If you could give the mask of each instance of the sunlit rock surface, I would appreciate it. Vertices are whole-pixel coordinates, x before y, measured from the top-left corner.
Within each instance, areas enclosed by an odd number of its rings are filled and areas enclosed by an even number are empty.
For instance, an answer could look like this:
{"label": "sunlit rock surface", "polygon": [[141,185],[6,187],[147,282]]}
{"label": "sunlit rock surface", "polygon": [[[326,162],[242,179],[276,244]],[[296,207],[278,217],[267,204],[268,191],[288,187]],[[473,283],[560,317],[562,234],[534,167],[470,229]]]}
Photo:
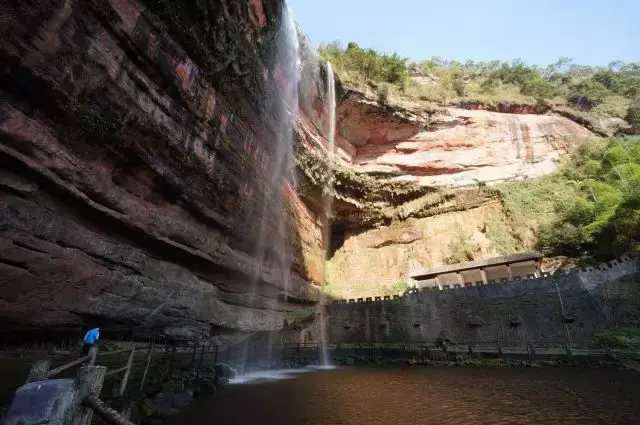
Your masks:
{"label": "sunlit rock surface", "polygon": [[569,146],[595,135],[571,120],[555,114],[519,114],[449,108],[444,108],[433,111],[408,110],[380,105],[375,101],[355,92],[340,103],[338,128],[341,134],[356,148],[351,160],[356,170],[385,173],[425,185],[439,185],[460,186],[481,182],[488,183],[535,178],[553,171],[560,156],[566,154]]}

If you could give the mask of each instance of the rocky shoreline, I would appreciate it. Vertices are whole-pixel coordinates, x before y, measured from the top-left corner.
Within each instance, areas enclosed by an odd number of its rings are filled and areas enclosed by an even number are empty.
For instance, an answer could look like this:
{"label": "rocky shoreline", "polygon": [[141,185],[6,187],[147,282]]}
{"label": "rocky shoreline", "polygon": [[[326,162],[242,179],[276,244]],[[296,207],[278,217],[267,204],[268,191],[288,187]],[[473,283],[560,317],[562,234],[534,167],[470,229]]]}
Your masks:
{"label": "rocky shoreline", "polygon": [[165,374],[159,374],[150,381],[146,391],[142,394],[136,392],[140,384],[138,380],[131,380],[128,384],[130,396],[106,399],[107,404],[113,409],[123,413],[132,422],[137,425],[155,425],[162,424],[167,418],[178,414],[193,402],[198,397],[215,394],[220,386],[229,381],[228,370],[224,365],[212,366],[208,365],[197,368],[182,367],[172,372]]}

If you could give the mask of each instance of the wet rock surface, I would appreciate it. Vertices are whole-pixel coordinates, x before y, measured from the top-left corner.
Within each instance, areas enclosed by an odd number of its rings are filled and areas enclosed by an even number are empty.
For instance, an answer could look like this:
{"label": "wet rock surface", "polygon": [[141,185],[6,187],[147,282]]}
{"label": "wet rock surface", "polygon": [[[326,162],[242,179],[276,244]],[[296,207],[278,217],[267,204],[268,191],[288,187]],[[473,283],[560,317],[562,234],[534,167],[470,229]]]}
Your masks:
{"label": "wet rock surface", "polygon": [[214,394],[217,390],[218,386],[226,383],[227,379],[217,374],[216,368],[205,366],[194,370],[186,369],[181,369],[171,373],[161,385],[158,391],[150,394],[141,401],[139,409],[142,415],[141,422],[146,424],[151,423],[155,423],[169,416],[175,415],[192,403],[196,397]]}

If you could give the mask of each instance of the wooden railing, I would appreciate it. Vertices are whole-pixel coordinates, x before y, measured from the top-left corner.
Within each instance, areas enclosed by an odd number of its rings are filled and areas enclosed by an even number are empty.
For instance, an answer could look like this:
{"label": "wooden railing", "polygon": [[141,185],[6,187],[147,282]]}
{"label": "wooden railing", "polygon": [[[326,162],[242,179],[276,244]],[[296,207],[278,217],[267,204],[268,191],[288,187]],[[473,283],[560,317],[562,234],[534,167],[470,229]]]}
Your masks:
{"label": "wooden railing", "polygon": [[[128,358],[125,366],[117,369],[112,370],[107,372],[105,376],[109,376],[118,374],[124,372],[124,374],[120,382],[120,386],[118,392],[118,396],[122,396],[124,394],[129,377],[130,373],[133,363],[133,359],[135,355],[135,345],[134,347],[117,351],[111,352],[107,352],[100,354],[103,356],[129,352]],[[151,349],[151,344],[149,347],[149,352]],[[148,361],[150,361],[150,357],[148,357]]]}
{"label": "wooden railing", "polygon": [[[110,424],[115,425],[132,425],[125,415],[114,410],[99,398],[104,379],[113,376],[121,375],[117,396],[123,396],[125,392],[132,369],[138,366],[145,366],[140,383],[140,393],[142,394],[149,372],[154,352],[161,351],[164,361],[168,362],[170,370],[178,361],[177,356],[183,356],[189,355],[191,369],[199,370],[202,365],[205,354],[214,354],[213,364],[217,363],[220,347],[216,345],[202,344],[195,342],[184,342],[181,344],[175,343],[170,346],[150,343],[146,344],[146,355],[143,361],[134,363],[136,353],[142,353],[144,345],[136,347],[135,342],[129,347],[112,351],[103,351],[98,353],[97,345],[90,348],[89,354],[78,358],[52,369],[52,359],[36,360],[32,366],[27,379],[27,383],[51,379],[77,366],[83,366],[77,371],[76,382],[79,389],[76,395],[77,401],[81,406],[74,414],[73,425],[89,425],[92,416],[87,411],[94,412]],[[109,370],[104,366],[95,366],[98,361],[106,357],[127,354],[127,361],[123,366],[113,368]]]}
{"label": "wooden railing", "polygon": [[[144,367],[140,385],[140,392],[142,392],[146,383],[153,358],[159,353],[162,355],[163,360],[168,362],[171,370],[178,361],[183,364],[187,362],[193,370],[201,367],[205,355],[213,355],[213,364],[217,363],[219,352],[228,353],[228,347],[225,349],[213,344],[204,344],[197,342],[185,341],[180,343],[174,343],[170,345],[150,342],[144,345],[131,342],[129,347],[110,351],[99,351],[96,345],[91,348],[88,355],[77,358],[51,369],[53,356],[49,358],[38,360],[33,363],[26,381],[31,382],[55,378],[62,373],[80,365],[91,366],[98,364],[107,357],[128,354],[126,362],[122,366],[108,369],[105,376],[112,377],[120,375],[120,385],[117,395],[123,396],[132,368]],[[135,357],[146,352],[144,360],[135,362]],[[65,355],[71,355],[71,352],[64,352]]]}
{"label": "wooden railing", "polygon": [[134,425],[129,419],[120,413],[106,405],[100,398],[94,395],[89,395],[83,400],[83,404],[89,408],[104,420],[108,423],[112,425]]}
{"label": "wooden railing", "polygon": [[97,353],[97,347],[93,346],[89,351],[88,355],[76,359],[53,369],[50,369],[52,361],[49,359],[38,360],[32,365],[26,381],[28,383],[52,378],[71,368],[83,364],[94,365]]}

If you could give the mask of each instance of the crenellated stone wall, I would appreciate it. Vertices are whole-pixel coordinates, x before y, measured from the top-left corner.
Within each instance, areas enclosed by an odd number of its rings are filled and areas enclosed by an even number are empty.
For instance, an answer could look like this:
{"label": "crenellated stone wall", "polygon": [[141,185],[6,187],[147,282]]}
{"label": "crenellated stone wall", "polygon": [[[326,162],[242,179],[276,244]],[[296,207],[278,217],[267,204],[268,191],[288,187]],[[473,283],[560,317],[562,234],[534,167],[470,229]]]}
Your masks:
{"label": "crenellated stone wall", "polygon": [[492,281],[485,285],[480,282],[461,286],[429,287],[411,291],[402,296],[372,297],[334,301],[328,306],[329,324],[329,338],[332,343],[380,342],[433,342],[444,332],[453,342],[502,342],[510,344],[533,342],[585,342],[597,332],[617,324],[630,323],[637,324],[640,311],[640,259],[624,257],[599,266],[562,271],[554,274],[545,273],[539,278]]}

